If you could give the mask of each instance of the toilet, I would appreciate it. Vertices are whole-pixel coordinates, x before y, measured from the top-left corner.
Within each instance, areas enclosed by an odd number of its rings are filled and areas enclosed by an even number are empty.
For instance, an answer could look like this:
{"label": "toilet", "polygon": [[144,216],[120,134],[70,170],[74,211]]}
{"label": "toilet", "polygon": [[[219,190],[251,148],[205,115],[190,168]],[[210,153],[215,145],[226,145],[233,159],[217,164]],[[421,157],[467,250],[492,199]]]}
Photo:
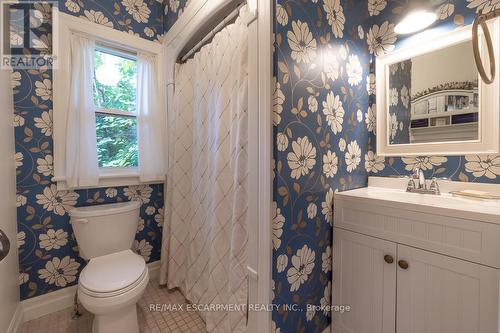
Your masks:
{"label": "toilet", "polygon": [[136,304],[143,294],[149,281],[149,273],[144,259],[131,250],[139,220],[140,202],[127,202],[121,203],[75,208],[70,211],[71,222],[79,248],[80,257],[90,261],[81,272],[78,283],[78,299],[85,309],[94,314],[93,333],[139,333]]}

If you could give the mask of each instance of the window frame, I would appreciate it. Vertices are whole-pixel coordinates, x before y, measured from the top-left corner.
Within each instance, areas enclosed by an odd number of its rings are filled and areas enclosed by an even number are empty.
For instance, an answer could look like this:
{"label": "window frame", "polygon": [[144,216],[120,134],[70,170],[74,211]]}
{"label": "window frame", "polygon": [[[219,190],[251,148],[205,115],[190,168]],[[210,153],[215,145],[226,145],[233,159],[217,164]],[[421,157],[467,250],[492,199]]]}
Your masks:
{"label": "window frame", "polygon": [[[53,26],[58,31],[58,45],[70,45],[72,33],[89,36],[96,40],[96,50],[102,49],[115,51],[117,56],[124,57],[140,53],[146,53],[156,57],[159,68],[166,68],[164,46],[158,42],[152,41],[124,32],[92,22],[82,18],[63,13],[57,10],[57,26]],[[67,112],[71,75],[71,56],[69,47],[61,47],[56,49],[56,56],[58,60],[53,72],[53,130],[54,152],[54,176],[52,181],[56,182],[58,190],[67,190],[65,171],[66,148],[65,144]],[[99,183],[95,188],[137,185],[141,184],[139,177],[139,167],[118,168],[100,167]],[[161,104],[166,106],[166,91],[165,76],[166,70],[158,70],[158,76]],[[100,108],[95,108],[96,113],[124,116],[131,116],[130,112],[119,110]],[[163,183],[165,178],[147,183]],[[166,112],[161,120],[166,125]],[[137,120],[137,115],[135,111],[134,116]]]}

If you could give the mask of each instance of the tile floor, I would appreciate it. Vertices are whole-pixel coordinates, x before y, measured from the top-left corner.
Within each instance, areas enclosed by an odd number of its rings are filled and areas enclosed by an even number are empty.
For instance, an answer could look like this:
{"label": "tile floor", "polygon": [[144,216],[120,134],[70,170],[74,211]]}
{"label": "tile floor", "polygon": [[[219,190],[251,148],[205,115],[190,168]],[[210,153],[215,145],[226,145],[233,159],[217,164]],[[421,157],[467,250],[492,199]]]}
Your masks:
{"label": "tile floor", "polygon": [[[178,311],[150,311],[150,304],[171,304],[175,305],[186,304],[185,299],[179,291],[169,291],[165,288],[160,288],[155,280],[149,283],[144,295],[138,304],[138,314],[141,333],[157,333],[161,332],[184,333],[202,333],[206,332],[204,323],[200,316],[196,312]],[[83,313],[79,319],[75,320],[71,319],[72,307],[25,323],[21,332],[24,333],[91,333],[92,315],[80,307]]]}

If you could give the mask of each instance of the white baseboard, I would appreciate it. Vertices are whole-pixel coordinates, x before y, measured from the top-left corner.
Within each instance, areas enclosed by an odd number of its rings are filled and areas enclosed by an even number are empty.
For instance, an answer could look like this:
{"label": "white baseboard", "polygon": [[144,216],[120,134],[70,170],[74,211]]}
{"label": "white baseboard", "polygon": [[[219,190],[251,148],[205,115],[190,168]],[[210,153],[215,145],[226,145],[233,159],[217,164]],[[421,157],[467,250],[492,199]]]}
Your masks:
{"label": "white baseboard", "polygon": [[161,262],[159,260],[148,264],[149,273],[150,277],[150,281],[159,281],[160,269]]}
{"label": "white baseboard", "polygon": [[46,294],[22,301],[24,316],[24,322],[31,320],[59,311],[72,306],[74,301],[74,297],[78,287],[75,285]]}
{"label": "white baseboard", "polygon": [[[24,322],[38,318],[73,306],[74,298],[77,289],[76,285],[62,289],[43,295],[22,301],[21,303],[22,309],[21,318],[24,319]],[[149,270],[150,277],[150,281],[158,280],[160,271],[160,260],[147,265]],[[16,331],[12,331],[13,333],[17,333]]]}
{"label": "white baseboard", "polygon": [[7,333],[17,333],[21,332],[22,325],[24,321],[23,314],[23,308],[21,303],[19,303],[16,308],[16,310],[12,318],[9,326],[7,330]]}

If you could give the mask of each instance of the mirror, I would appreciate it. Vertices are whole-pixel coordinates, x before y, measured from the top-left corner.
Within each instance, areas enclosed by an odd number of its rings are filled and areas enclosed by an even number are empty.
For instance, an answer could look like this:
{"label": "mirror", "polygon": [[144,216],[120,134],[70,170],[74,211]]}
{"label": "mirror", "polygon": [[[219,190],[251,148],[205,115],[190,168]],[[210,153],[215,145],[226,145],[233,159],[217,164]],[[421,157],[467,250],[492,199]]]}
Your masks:
{"label": "mirror", "polygon": [[389,145],[452,141],[463,141],[478,140],[479,132],[478,124],[479,118],[478,72],[475,66],[471,42],[467,41],[462,43],[421,55],[390,65],[388,87],[390,96],[388,112],[389,125]]}
{"label": "mirror", "polygon": [[[499,133],[498,82],[488,85],[482,84],[475,64],[471,39],[471,27],[469,26],[426,41],[421,38],[414,44],[377,58],[377,95],[383,98],[377,98],[377,129],[382,128],[377,135],[377,153],[382,156],[419,155],[433,155],[440,154],[453,155],[484,152],[497,153],[499,149]],[[492,28],[496,46],[498,49],[498,19]],[[485,42],[479,48],[485,53]]]}

